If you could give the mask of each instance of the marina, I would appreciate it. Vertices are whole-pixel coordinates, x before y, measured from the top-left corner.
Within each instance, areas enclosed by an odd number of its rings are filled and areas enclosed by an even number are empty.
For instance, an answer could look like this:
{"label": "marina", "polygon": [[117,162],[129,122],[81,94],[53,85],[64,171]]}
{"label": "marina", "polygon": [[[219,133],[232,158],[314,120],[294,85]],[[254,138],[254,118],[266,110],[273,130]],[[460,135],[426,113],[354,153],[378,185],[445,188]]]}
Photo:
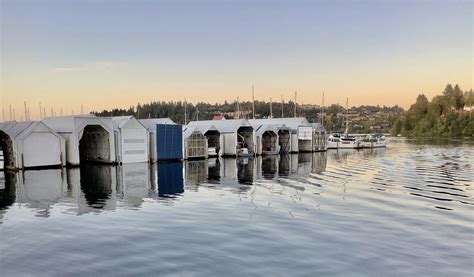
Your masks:
{"label": "marina", "polygon": [[5,172],[5,178],[0,178],[0,235],[3,239],[0,245],[2,273],[6,275],[96,275],[101,272],[120,272],[127,275],[140,275],[152,272],[159,275],[177,274],[202,276],[224,273],[231,269],[239,275],[292,275],[295,271],[324,275],[379,275],[393,276],[408,275],[440,275],[469,276],[472,271],[472,207],[474,200],[470,191],[474,183],[472,142],[423,142],[394,138],[389,148],[328,150],[324,152],[258,156],[254,158],[218,158],[150,164],[136,163],[119,165],[95,164],[72,168]]}
{"label": "marina", "polygon": [[231,119],[220,117],[216,120],[191,121],[185,126],[177,124],[168,118],[145,119],[137,120],[134,116],[100,117],[93,115],[48,117],[40,121],[0,123],[0,141],[3,149],[4,165],[1,169],[16,170],[31,168],[59,166],[79,166],[84,163],[94,163],[117,164],[195,159],[205,159],[215,157],[250,157],[305,152],[323,152],[329,149],[350,149],[386,147],[387,143],[385,135],[379,134],[355,137],[347,134],[343,135],[335,134],[328,135],[323,125],[319,123],[311,123],[305,118]]}

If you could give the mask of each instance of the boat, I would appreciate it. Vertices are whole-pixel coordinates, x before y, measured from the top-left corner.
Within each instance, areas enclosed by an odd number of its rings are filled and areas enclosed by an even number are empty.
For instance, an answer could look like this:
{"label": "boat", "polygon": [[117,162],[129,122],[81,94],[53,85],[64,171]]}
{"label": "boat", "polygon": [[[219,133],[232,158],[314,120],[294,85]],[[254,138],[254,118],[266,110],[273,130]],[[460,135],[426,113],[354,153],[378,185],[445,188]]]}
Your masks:
{"label": "boat", "polygon": [[375,148],[386,147],[387,143],[386,137],[382,134],[371,134],[366,136],[365,136],[361,142],[363,148]]}
{"label": "boat", "polygon": [[238,157],[249,157],[253,156],[253,153],[247,148],[239,148],[238,151]]}
{"label": "boat", "polygon": [[346,123],[345,133],[343,134],[335,133],[330,135],[327,140],[327,149],[357,149],[361,148],[361,144],[359,140],[354,136],[350,134],[349,133],[349,129],[348,102],[348,98],[346,101],[346,120],[345,125]]}
{"label": "boat", "polygon": [[215,147],[208,147],[208,157],[217,157],[218,155],[217,151]]}
{"label": "boat", "polygon": [[327,149],[357,149],[361,148],[361,145],[359,141],[354,136],[346,134],[347,135],[341,135],[336,133],[330,135],[327,140]]}

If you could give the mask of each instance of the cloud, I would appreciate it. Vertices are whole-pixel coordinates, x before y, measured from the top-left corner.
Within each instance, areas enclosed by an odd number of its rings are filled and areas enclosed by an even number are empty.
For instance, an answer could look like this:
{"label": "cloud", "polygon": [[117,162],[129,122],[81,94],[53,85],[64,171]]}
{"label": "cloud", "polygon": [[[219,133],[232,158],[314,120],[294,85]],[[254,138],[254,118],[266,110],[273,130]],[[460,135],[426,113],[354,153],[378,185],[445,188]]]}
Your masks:
{"label": "cloud", "polygon": [[57,67],[52,70],[53,73],[65,73],[86,72],[109,72],[121,70],[128,68],[128,64],[127,63],[119,62],[96,62],[94,63],[88,63],[76,66],[62,67]]}

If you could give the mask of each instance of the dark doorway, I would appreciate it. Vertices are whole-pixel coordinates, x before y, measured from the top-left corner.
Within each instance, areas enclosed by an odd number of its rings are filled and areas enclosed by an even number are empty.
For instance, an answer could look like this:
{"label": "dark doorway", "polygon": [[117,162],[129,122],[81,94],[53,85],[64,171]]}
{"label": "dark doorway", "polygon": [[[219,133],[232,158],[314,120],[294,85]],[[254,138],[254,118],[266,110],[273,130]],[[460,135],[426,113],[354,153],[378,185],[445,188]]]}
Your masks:
{"label": "dark doorway", "polygon": [[110,152],[110,141],[109,134],[102,126],[98,125],[88,125],[84,128],[82,137],[79,142],[79,154],[81,162],[83,161],[90,162],[100,162],[111,163]]}

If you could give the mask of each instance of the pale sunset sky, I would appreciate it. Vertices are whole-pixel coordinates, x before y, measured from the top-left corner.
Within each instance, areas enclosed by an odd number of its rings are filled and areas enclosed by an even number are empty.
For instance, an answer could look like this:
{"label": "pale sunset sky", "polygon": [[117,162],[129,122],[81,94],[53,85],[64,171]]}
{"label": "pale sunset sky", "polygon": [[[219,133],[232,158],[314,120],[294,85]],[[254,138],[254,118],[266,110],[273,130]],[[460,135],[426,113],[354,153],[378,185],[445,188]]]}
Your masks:
{"label": "pale sunset sky", "polygon": [[255,99],[279,101],[282,93],[287,101],[298,90],[298,102],[321,104],[322,91],[326,92],[326,104],[344,103],[347,96],[351,105],[400,105],[405,108],[414,102],[418,93],[424,93],[430,98],[441,92],[447,83],[459,84],[464,91],[473,87],[473,19],[474,9],[472,1],[200,1],[135,1],[87,0],[83,1],[61,0],[0,0],[1,38],[1,102],[7,116],[10,104],[15,108],[17,121],[23,113],[23,102],[27,101],[32,119],[36,119],[39,113],[38,102],[42,102],[49,114],[52,106],[58,115],[61,107],[66,115],[73,110],[78,114],[82,103],[85,111],[108,109],[115,107],[126,108],[139,102],[178,100],[217,102],[251,99],[251,85],[255,86]]}

